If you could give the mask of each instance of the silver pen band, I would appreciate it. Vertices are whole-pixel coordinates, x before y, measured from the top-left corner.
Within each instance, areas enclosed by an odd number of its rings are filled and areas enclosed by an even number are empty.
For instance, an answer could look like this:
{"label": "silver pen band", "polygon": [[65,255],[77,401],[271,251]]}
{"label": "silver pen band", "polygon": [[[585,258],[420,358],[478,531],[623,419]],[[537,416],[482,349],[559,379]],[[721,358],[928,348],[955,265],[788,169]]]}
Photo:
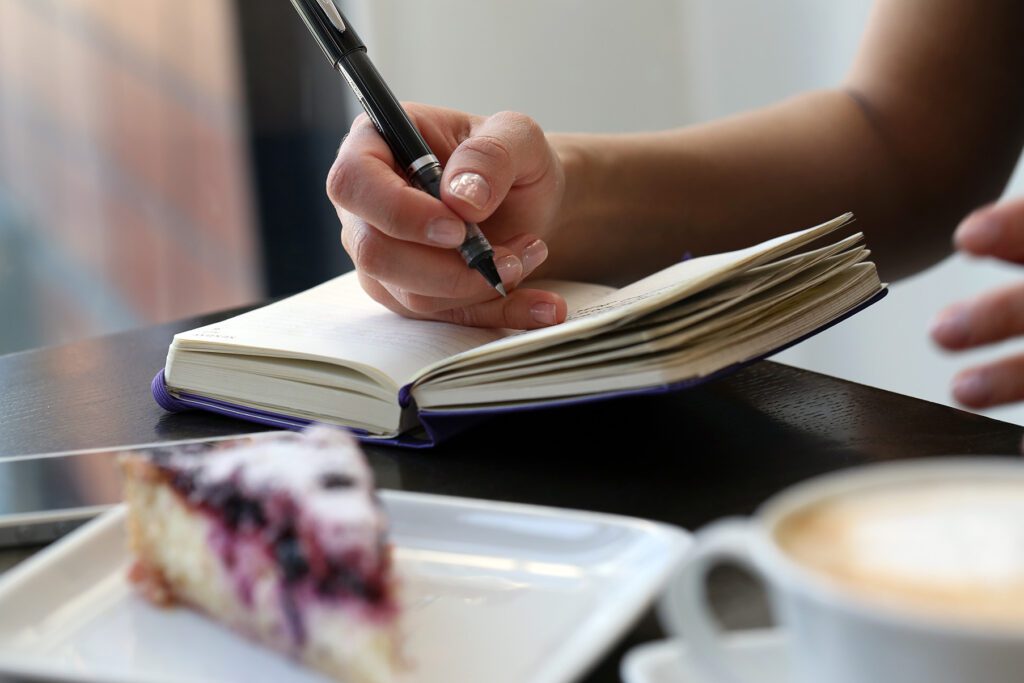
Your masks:
{"label": "silver pen band", "polygon": [[436,156],[432,154],[428,154],[423,156],[422,156],[411,163],[406,170],[408,175],[411,176],[415,175],[421,169],[432,164],[439,164],[440,163]]}

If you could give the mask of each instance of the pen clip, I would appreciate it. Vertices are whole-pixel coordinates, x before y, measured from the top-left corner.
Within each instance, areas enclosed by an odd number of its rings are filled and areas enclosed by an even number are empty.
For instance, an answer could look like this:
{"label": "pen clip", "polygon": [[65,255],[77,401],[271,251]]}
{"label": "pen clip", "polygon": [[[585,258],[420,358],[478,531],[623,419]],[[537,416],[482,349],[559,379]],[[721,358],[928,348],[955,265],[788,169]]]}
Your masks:
{"label": "pen clip", "polygon": [[323,10],[325,15],[337,31],[343,32],[347,30],[346,24],[337,7],[332,0],[315,0]]}
{"label": "pen clip", "polygon": [[348,54],[356,50],[365,50],[365,46],[355,32],[349,27],[345,18],[334,0],[290,0],[294,7],[330,62],[333,68],[337,68],[339,61]]}

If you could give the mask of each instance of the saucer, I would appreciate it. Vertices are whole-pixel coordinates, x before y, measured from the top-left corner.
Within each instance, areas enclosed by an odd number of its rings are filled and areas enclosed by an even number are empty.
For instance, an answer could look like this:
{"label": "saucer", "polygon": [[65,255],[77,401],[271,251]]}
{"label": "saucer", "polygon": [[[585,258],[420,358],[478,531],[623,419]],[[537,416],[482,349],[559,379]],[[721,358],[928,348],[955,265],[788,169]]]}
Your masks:
{"label": "saucer", "polygon": [[[790,667],[785,649],[786,639],[785,634],[775,629],[741,631],[724,636],[723,646],[729,655],[738,680],[754,683],[791,683]],[[698,672],[685,643],[682,639],[669,639],[640,645],[629,651],[623,659],[620,672],[624,683],[714,683]]]}

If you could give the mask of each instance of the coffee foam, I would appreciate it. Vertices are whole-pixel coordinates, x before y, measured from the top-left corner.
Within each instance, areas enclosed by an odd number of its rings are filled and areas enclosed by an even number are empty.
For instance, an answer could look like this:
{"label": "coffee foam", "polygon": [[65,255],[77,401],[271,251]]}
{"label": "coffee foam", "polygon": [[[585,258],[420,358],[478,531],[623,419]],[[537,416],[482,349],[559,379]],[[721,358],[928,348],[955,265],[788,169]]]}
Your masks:
{"label": "coffee foam", "polygon": [[831,498],[813,504],[783,518],[774,533],[779,546],[799,563],[830,576],[857,592],[959,618],[1024,625],[1024,483],[980,479],[952,482],[892,485]]}

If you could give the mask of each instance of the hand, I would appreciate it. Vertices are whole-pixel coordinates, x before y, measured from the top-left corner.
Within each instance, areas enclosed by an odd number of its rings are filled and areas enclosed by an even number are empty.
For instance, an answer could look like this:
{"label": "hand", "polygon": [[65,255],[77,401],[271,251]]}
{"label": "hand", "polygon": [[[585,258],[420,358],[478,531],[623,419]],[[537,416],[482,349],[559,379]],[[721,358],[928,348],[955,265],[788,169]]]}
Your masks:
{"label": "hand", "polygon": [[[396,168],[390,149],[365,115],[357,118],[342,145],[327,181],[327,190],[342,223],[341,241],[356,266],[362,286],[376,301],[405,316],[483,327],[536,328],[563,322],[567,305],[560,296],[546,291],[516,288],[549,256],[545,240],[552,233],[565,188],[564,170],[539,125],[522,114],[502,113],[486,118],[445,109],[412,104],[403,106],[445,168],[442,183],[442,202],[413,187]],[[465,238],[465,220],[478,223],[495,250],[495,262],[509,296],[503,300],[478,272],[469,268],[456,249]]]}
{"label": "hand", "polygon": [[[1008,339],[1024,333],[1024,282],[987,293],[972,300],[953,304],[938,315],[931,331],[933,340],[949,350],[962,350]],[[979,209],[969,215],[956,230],[953,241],[959,250],[977,256],[990,256],[1014,263],[1024,264],[1024,198]],[[969,407],[982,408],[1024,399],[1024,353],[961,371],[953,381],[953,394],[957,401]]]}

